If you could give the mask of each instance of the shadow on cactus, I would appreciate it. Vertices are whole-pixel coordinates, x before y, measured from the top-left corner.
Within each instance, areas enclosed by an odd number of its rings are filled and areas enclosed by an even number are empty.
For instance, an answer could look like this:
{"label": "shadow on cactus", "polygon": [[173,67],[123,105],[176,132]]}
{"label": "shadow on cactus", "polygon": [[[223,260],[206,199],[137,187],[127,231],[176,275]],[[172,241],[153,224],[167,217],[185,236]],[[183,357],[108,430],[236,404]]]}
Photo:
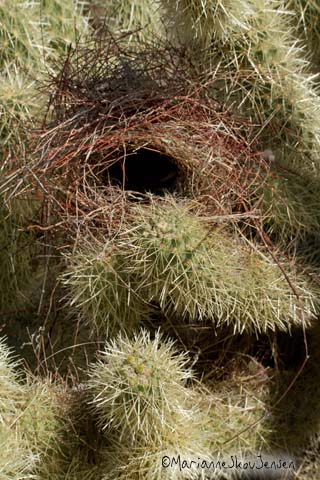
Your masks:
{"label": "shadow on cactus", "polygon": [[102,461],[99,455],[100,443],[105,446],[106,442],[99,442],[100,436],[94,424],[83,398],[83,393],[80,388],[72,389],[61,381],[52,382],[48,377],[44,380],[28,376],[22,381],[18,368],[22,364],[13,360],[11,352],[2,340],[0,344],[0,386],[1,390],[0,413],[0,440],[1,450],[0,454],[1,474],[5,480],[23,480],[27,478],[60,480],[99,479],[103,472]]}
{"label": "shadow on cactus", "polygon": [[1,421],[0,425],[1,459],[1,474],[7,479],[21,480],[25,478],[31,478],[35,472],[48,443],[52,440],[52,435],[56,428],[56,414],[58,410],[57,405],[52,404],[50,392],[46,390],[46,385],[23,383],[17,367],[22,367],[18,363],[12,360],[11,353],[2,340],[0,346],[0,385],[1,391],[0,414]]}
{"label": "shadow on cactus", "polygon": [[284,337],[279,344],[280,360],[288,366],[283,373],[281,367],[275,375],[271,384],[271,402],[274,406],[270,411],[270,415],[266,423],[266,427],[269,431],[268,440],[276,448],[283,446],[289,450],[301,455],[301,448],[313,450],[317,448],[320,428],[320,412],[319,405],[316,399],[320,390],[319,359],[319,325],[315,325],[304,334],[298,331],[291,340],[290,345]]}
{"label": "shadow on cactus", "polygon": [[320,14],[320,5],[318,1],[299,0],[295,1],[291,0],[286,0],[286,3],[289,10],[295,13],[293,21],[293,26],[297,29],[297,33],[306,43],[316,70],[319,70],[319,58],[320,36],[319,22]]}
{"label": "shadow on cactus", "polygon": [[318,182],[313,178],[307,175],[280,167],[271,169],[270,176],[262,188],[263,194],[261,208],[265,213],[264,228],[267,233],[277,244],[290,253],[304,258],[304,261],[314,258],[313,264],[316,265],[319,249],[317,245],[317,239],[320,223],[319,210],[320,202]]}

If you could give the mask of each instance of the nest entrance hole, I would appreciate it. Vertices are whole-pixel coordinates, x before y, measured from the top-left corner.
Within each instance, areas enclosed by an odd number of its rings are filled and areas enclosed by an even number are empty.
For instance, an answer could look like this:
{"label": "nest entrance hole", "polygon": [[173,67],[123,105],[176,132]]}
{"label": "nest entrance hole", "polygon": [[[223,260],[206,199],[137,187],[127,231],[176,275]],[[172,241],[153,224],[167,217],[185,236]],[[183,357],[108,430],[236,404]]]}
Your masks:
{"label": "nest entrance hole", "polygon": [[130,190],[142,193],[151,193],[159,195],[164,195],[166,191],[173,192],[176,187],[179,170],[175,162],[170,156],[150,148],[143,147],[126,152],[119,160],[109,167],[106,173],[110,182],[120,186],[126,190]]}

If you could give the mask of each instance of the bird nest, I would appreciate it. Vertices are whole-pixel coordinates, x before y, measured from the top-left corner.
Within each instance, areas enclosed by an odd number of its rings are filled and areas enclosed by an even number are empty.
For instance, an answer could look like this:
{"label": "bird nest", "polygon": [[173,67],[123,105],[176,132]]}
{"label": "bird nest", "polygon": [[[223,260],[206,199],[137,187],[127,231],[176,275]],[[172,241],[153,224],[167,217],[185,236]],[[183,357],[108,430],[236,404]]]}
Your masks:
{"label": "bird nest", "polygon": [[54,69],[58,72],[44,87],[50,98],[46,117],[42,128],[35,132],[33,147],[34,163],[22,172],[40,190],[41,195],[50,206],[50,218],[44,218],[44,223],[78,231],[80,226],[114,231],[133,201],[145,201],[148,195],[162,196],[169,192],[173,195],[194,200],[202,206],[205,215],[232,215],[249,217],[255,212],[249,200],[256,197],[256,186],[261,185],[269,167],[260,153],[253,153],[250,143],[251,126],[249,121],[236,117],[229,108],[214,99],[215,86],[224,79],[212,73],[209,78],[200,77],[182,52],[168,45],[154,45],[124,46],[123,38],[115,39],[106,33],[92,43],[70,49],[64,61]]}

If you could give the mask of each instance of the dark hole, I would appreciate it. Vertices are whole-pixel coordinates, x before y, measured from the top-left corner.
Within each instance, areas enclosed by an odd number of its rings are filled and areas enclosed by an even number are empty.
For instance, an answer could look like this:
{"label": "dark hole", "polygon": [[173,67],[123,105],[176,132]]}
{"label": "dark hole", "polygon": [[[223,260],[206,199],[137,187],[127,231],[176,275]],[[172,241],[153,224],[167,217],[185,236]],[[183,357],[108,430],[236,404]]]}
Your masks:
{"label": "dark hole", "polygon": [[141,193],[145,193],[149,192],[155,194],[161,195],[166,191],[173,191],[176,187],[176,182],[178,174],[178,168],[171,158],[164,154],[147,148],[140,148],[135,151],[126,153],[126,156],[114,164],[107,170],[107,174],[111,182],[119,185],[126,190],[132,190]]}

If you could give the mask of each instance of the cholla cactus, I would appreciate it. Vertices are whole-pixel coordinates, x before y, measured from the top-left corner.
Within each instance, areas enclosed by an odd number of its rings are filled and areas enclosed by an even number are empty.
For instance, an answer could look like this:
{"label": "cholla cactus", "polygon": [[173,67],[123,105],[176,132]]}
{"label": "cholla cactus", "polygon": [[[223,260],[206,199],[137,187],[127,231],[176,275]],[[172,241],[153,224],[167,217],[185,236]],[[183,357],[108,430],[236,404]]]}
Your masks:
{"label": "cholla cactus", "polygon": [[[100,453],[100,434],[93,425],[91,416],[83,400],[83,393],[80,388],[67,389],[65,385],[52,384],[45,386],[38,385],[37,390],[42,399],[42,404],[38,395],[37,400],[38,407],[34,406],[35,423],[33,427],[27,423],[22,426],[30,439],[30,446],[38,451],[38,460],[33,471],[37,480],[45,480],[49,478],[55,480],[100,480],[103,470],[103,463]],[[48,419],[41,419],[42,408],[48,408]],[[30,436],[34,435],[34,441]]]}
{"label": "cholla cactus", "polygon": [[312,55],[312,59],[318,70],[319,66],[319,58],[320,36],[319,22],[320,14],[320,5],[319,0],[286,0],[285,3],[288,9],[295,13],[293,23],[297,29],[297,33],[305,40]]}
{"label": "cholla cactus", "polygon": [[[176,204],[170,201],[159,206],[155,204],[144,208],[138,208],[135,213],[135,224],[125,236],[125,243],[130,246],[127,255],[128,268],[140,277],[139,289],[142,297],[152,302],[157,302],[167,315],[177,315],[193,321],[209,319],[217,325],[231,325],[235,333],[246,331],[262,332],[281,330],[289,330],[294,325],[305,325],[315,312],[314,295],[303,278],[297,276],[293,269],[286,277],[283,271],[284,266],[276,263],[270,255],[257,246],[249,245],[232,235],[224,228],[212,227],[211,229],[190,213],[190,206]],[[296,284],[301,296],[302,304],[292,289],[292,284]]]}
{"label": "cholla cactus", "polygon": [[297,474],[301,480],[318,480],[320,473],[320,468],[317,451],[317,448],[312,449],[307,453],[299,467]]}
{"label": "cholla cactus", "polygon": [[118,249],[112,242],[108,242],[104,245],[97,241],[95,245],[84,241],[78,250],[69,256],[67,270],[63,275],[63,283],[68,288],[69,306],[79,312],[82,319],[87,322],[93,332],[100,334],[114,335],[119,331],[124,331],[128,333],[137,327],[148,315],[152,309],[145,300],[140,297],[136,291],[137,285],[137,280],[134,275],[130,277],[126,269],[125,260]]}
{"label": "cholla cactus", "polygon": [[[5,0],[0,6],[1,30],[0,37],[3,47],[3,51],[0,62],[3,72],[0,86],[1,108],[1,143],[7,146],[8,142],[15,144],[19,143],[19,139],[23,134],[23,128],[20,121],[31,121],[34,115],[44,109],[45,101],[39,94],[35,87],[35,79],[32,75],[34,71],[43,72],[47,65],[48,59],[56,58],[61,53],[66,51],[70,43],[74,44],[79,36],[88,32],[88,21],[82,14],[83,5],[76,0],[71,0],[63,3],[59,0],[54,0],[42,6],[37,2],[21,2],[17,0],[9,1]],[[15,132],[10,126],[15,128]]]}
{"label": "cholla cactus", "polygon": [[88,27],[88,19],[83,15],[84,2],[76,0],[69,0],[63,4],[60,0],[52,0],[49,4],[41,5],[37,2],[22,1],[14,0],[10,2],[5,0],[1,3],[0,12],[2,25],[1,36],[4,48],[1,62],[11,61],[20,66],[24,66],[29,59],[33,62],[44,62],[48,56],[57,55],[59,51],[65,51],[70,43],[74,43],[78,36],[86,31]]}
{"label": "cholla cactus", "polygon": [[196,42],[200,47],[209,48],[213,37],[221,43],[235,42],[242,36],[243,32],[249,30],[250,26],[255,19],[256,10],[254,2],[245,0],[232,0],[227,2],[223,0],[209,0],[204,2],[200,2],[192,0],[163,0],[162,3],[166,12],[167,17],[170,21],[171,26],[175,26],[177,30],[176,34],[179,40],[186,45]]}
{"label": "cholla cactus", "polygon": [[[89,387],[92,409],[100,427],[106,430],[106,437],[112,440],[110,447],[106,451],[106,464],[110,472],[105,478],[135,478],[194,478],[195,472],[186,477],[173,468],[166,473],[161,464],[161,460],[164,455],[185,454],[187,459],[198,454],[207,455],[206,444],[207,440],[206,425],[207,419],[199,413],[196,403],[196,398],[187,384],[193,377],[192,372],[187,368],[188,359],[186,355],[177,352],[171,341],[163,341],[158,331],[152,341],[149,332],[143,330],[131,340],[121,334],[114,340],[107,343],[97,363],[92,366],[90,376]],[[115,465],[112,457],[118,459]]]}
{"label": "cholla cactus", "polygon": [[[44,480],[51,478],[55,480],[60,480],[68,478],[82,479],[99,478],[90,475],[97,474],[97,469],[87,461],[85,455],[80,455],[81,443],[77,432],[79,419],[73,419],[74,413],[81,402],[81,395],[77,392],[71,392],[63,383],[55,384],[48,379],[45,380],[26,378],[22,382],[21,375],[17,369],[19,362],[13,360],[11,352],[2,338],[0,345],[0,459],[1,479],[8,480],[25,480],[29,479]],[[80,418],[85,414],[82,408]]]}
{"label": "cholla cactus", "polygon": [[[304,244],[307,245],[309,240],[316,236],[320,226],[319,208],[320,202],[318,182],[313,178],[288,171],[274,172],[269,178],[263,189],[262,202],[261,206],[265,214],[264,227],[269,236],[285,249],[290,250],[290,246],[294,246],[298,252],[302,249]],[[315,254],[317,250],[314,245],[310,245],[309,252]],[[310,251],[313,246],[313,252]]]}
{"label": "cholla cactus", "polygon": [[0,402],[1,418],[3,421],[3,415],[5,416],[9,412],[15,410],[15,395],[19,395],[23,390],[20,381],[19,375],[17,371],[18,361],[13,359],[12,355],[12,351],[7,347],[5,338],[1,338],[0,343],[0,385],[1,389]]}
{"label": "cholla cactus", "polygon": [[2,315],[8,316],[21,308],[24,311],[34,303],[35,299],[39,297],[38,293],[31,298],[30,291],[34,292],[39,285],[39,280],[38,276],[39,272],[38,263],[35,259],[35,255],[39,253],[40,245],[36,242],[34,233],[26,231],[19,230],[18,225],[21,229],[24,222],[19,223],[19,216],[9,212],[4,205],[0,209],[0,241],[1,247],[0,256],[1,262],[0,285],[0,310]]}
{"label": "cholla cactus", "polygon": [[140,294],[149,301],[158,303],[163,311],[167,314],[175,313],[196,321],[215,316],[213,312],[216,299],[215,290],[211,283],[212,268],[211,252],[207,241],[208,231],[195,216],[189,213],[188,206],[176,204],[169,200],[167,204],[159,204],[152,203],[146,208],[136,209],[134,224],[124,238],[123,245],[127,244],[131,246],[127,255],[127,264],[131,272],[138,274],[140,279],[139,288],[143,293]]}
{"label": "cholla cactus", "polygon": [[34,127],[34,120],[44,113],[46,98],[37,89],[36,85],[44,71],[48,72],[48,60],[56,58],[67,49],[70,44],[75,44],[79,36],[88,33],[88,20],[83,14],[83,4],[77,0],[65,2],[55,0],[42,4],[32,1],[4,1],[0,5],[1,32],[0,37],[2,48],[0,63],[2,74],[0,82],[0,143],[1,147],[0,190],[0,238],[2,267],[0,281],[0,310],[2,315],[14,315],[14,310],[21,310],[26,314],[30,307],[34,308],[39,296],[33,293],[42,289],[39,285],[40,263],[35,257],[42,249],[34,234],[25,230],[30,223],[36,223],[39,219],[39,204],[29,195],[24,195],[12,201],[15,191],[7,185],[7,172],[31,161],[26,154],[26,145],[29,140],[28,128]]}
{"label": "cholla cactus", "polygon": [[22,480],[29,472],[29,453],[24,444],[17,437],[15,429],[11,427],[15,420],[15,415],[17,411],[16,400],[16,396],[21,394],[23,390],[19,380],[18,372],[16,372],[17,362],[13,360],[12,353],[6,345],[3,337],[0,342],[0,461],[1,477],[4,480]]}
{"label": "cholla cactus", "polygon": [[[111,2],[111,30],[127,33],[118,41],[112,34],[71,52],[49,87],[51,100],[33,165],[24,151],[29,132],[21,123],[33,120],[43,108],[42,100],[33,98],[34,84],[27,72],[34,68],[41,72],[49,58],[56,59],[77,36],[70,21],[79,2],[68,2],[64,11],[60,0],[44,5],[39,16],[42,28],[31,21],[40,3],[14,1],[0,34],[6,49],[0,62],[5,73],[0,89],[3,98],[1,132],[4,183],[1,190],[0,241],[5,246],[0,288],[2,314],[8,306],[21,307],[10,292],[14,290],[26,301],[39,299],[55,275],[47,262],[45,272],[38,266],[39,243],[46,245],[46,254],[60,246],[65,253],[66,269],[60,277],[63,285],[53,289],[44,323],[52,350],[59,331],[58,321],[66,324],[74,312],[89,325],[97,340],[108,338],[104,349],[87,373],[86,351],[79,340],[75,372],[83,368],[84,384],[70,387],[20,375],[6,345],[0,341],[0,475],[6,480],[138,480],[199,478],[199,470],[162,469],[162,456],[208,457],[209,451],[230,452],[229,447],[244,452],[269,447],[268,427],[277,435],[280,426],[263,421],[279,406],[277,397],[269,406],[270,370],[253,358],[263,340],[270,345],[280,330],[286,334],[298,328],[307,344],[306,328],[317,313],[317,290],[309,279],[317,271],[308,259],[311,275],[305,276],[299,255],[319,228],[318,179],[305,176],[306,169],[319,173],[319,104],[315,84],[294,34],[290,16],[280,0],[162,0],[177,44],[188,48],[187,56],[171,46],[142,48],[127,31],[141,23],[149,25],[137,38],[145,38],[157,30],[154,1]],[[201,383],[191,372],[183,340],[195,332],[200,361],[193,362],[201,371]],[[255,151],[257,138],[262,145],[274,131],[275,155]],[[63,374],[59,354],[70,350],[70,335],[58,344],[56,375]],[[224,363],[230,337],[235,351],[235,374]],[[236,120],[225,106],[234,99],[241,112],[251,120]],[[45,205],[47,217],[36,225],[42,238],[27,229]],[[162,338],[159,332],[170,324],[180,346]],[[295,401],[290,409],[280,409],[279,420],[289,424],[296,407]],[[154,321],[161,329],[155,333],[136,329]],[[203,363],[213,371],[217,355],[221,361],[215,377],[202,369]],[[282,164],[298,164],[300,177]],[[320,426],[308,415],[315,436]],[[0,17],[10,5],[6,0],[0,7]],[[80,17],[82,31],[87,31],[87,19]],[[218,72],[214,82],[205,82],[212,72]],[[276,363],[275,353],[268,352],[268,361]],[[81,339],[88,332],[80,321]],[[203,350],[200,329],[206,330]],[[298,441],[310,440],[310,431]],[[188,332],[179,338],[179,327]],[[58,311],[51,324],[50,313]],[[298,431],[295,426],[283,435]],[[38,283],[39,271],[45,281]],[[311,368],[310,379],[317,377]]]}
{"label": "cholla cactus", "polygon": [[[17,0],[11,1],[4,0],[0,6],[1,29],[0,38],[2,45],[2,52],[0,63],[3,73],[0,84],[1,111],[0,136],[4,165],[8,166],[6,156],[19,148],[19,163],[23,162],[25,154],[26,130],[36,116],[43,112],[45,105],[45,96],[40,94],[36,87],[36,82],[44,71],[48,72],[48,60],[56,58],[63,52],[65,52],[70,44],[74,44],[80,35],[88,33],[88,21],[82,14],[83,6],[81,2],[71,0],[63,3],[59,0],[54,0],[43,5],[38,2],[21,1]],[[33,76],[36,70],[38,77]]]}
{"label": "cholla cactus", "polygon": [[164,431],[173,431],[176,424],[186,408],[189,396],[186,386],[186,381],[192,378],[192,374],[186,367],[188,359],[185,355],[177,354],[171,342],[162,343],[159,331],[155,336],[154,340],[150,340],[150,334],[143,329],[140,334],[135,336],[133,340],[121,335],[107,343],[104,351],[102,351],[98,363],[94,365],[91,371],[90,388],[93,396],[92,407],[98,416],[98,423],[102,429],[111,428],[119,433],[120,439],[130,444],[138,439],[148,443],[163,435]]}
{"label": "cholla cactus", "polygon": [[158,307],[164,315],[199,322],[210,319],[216,326],[231,325],[236,334],[245,331],[262,332],[282,330],[289,332],[292,326],[307,325],[316,312],[314,291],[307,281],[292,268],[286,274],[283,269],[289,270],[281,261],[277,264],[274,258],[260,247],[248,244],[232,235],[224,228],[213,227],[209,229],[204,220],[200,221],[190,210],[191,205],[175,203],[169,196],[166,201],[135,208],[133,212],[134,220],[129,229],[121,235],[120,239],[103,245],[97,243],[98,251],[91,245],[69,256],[69,270],[62,276],[69,292],[69,302],[91,326],[93,330],[101,334],[113,335],[117,330],[132,331]]}
{"label": "cholla cactus", "polygon": [[[226,76],[225,93],[221,90],[219,94],[237,101],[242,111],[247,115],[251,115],[263,127],[257,133],[261,142],[269,142],[272,135],[273,145],[279,147],[279,154],[283,157],[287,164],[296,165],[302,170],[306,163],[318,172],[319,133],[320,129],[319,120],[320,105],[314,77],[308,71],[309,64],[305,59],[304,51],[297,41],[291,23],[291,17],[281,1],[265,0],[240,1],[210,0],[204,2],[197,0],[164,0],[162,3],[167,12],[165,17],[171,23],[173,34],[179,42],[191,48],[193,60],[198,61],[200,70],[212,71],[223,70]],[[294,151],[282,150],[288,143],[294,147]],[[199,50],[204,54],[198,55]]]}
{"label": "cholla cactus", "polygon": [[32,464],[33,460],[32,456],[25,449],[19,440],[17,439],[16,434],[1,422],[0,427],[0,446],[1,450],[0,455],[1,477],[2,480],[24,480],[33,478],[30,469],[30,463]]}
{"label": "cholla cactus", "polygon": [[[147,37],[151,37],[157,33],[160,34],[161,24],[159,12],[159,5],[152,0],[125,0],[120,3],[115,0],[110,1],[98,0],[91,0],[89,8],[91,18],[94,26],[100,26],[105,21],[109,22],[107,26],[117,33],[122,32],[138,32],[139,39],[143,40]],[[134,35],[127,38],[129,42],[133,40]]]}
{"label": "cholla cactus", "polygon": [[[155,479],[164,480],[196,480],[200,478],[204,478],[204,472],[197,468],[197,464],[200,458],[210,463],[210,455],[201,453],[199,449],[195,451],[195,446],[188,435],[195,433],[185,424],[186,428],[180,430],[179,434],[184,440],[185,445],[178,445],[178,450],[171,448],[168,449],[164,446],[156,448],[152,445],[145,447],[133,449],[116,449],[109,453],[111,466],[113,459],[114,466],[113,470],[109,465],[109,470],[103,475],[102,480],[111,480],[115,478],[118,480],[151,480]],[[177,460],[178,458],[189,461],[190,467],[186,468],[180,469]],[[227,479],[230,477],[220,476],[216,476],[212,478],[216,478]],[[189,444],[191,448],[190,450],[185,446]],[[172,464],[168,463],[173,460]],[[190,464],[193,460],[194,464]]]}
{"label": "cholla cactus", "polygon": [[28,390],[22,385],[20,376],[17,370],[18,361],[12,359],[12,353],[5,343],[5,339],[1,339],[0,346],[0,448],[0,459],[1,477],[5,480],[20,480],[32,478],[33,469],[37,460],[37,455],[34,454],[18,425],[23,414],[24,410],[22,402],[28,402]]}

